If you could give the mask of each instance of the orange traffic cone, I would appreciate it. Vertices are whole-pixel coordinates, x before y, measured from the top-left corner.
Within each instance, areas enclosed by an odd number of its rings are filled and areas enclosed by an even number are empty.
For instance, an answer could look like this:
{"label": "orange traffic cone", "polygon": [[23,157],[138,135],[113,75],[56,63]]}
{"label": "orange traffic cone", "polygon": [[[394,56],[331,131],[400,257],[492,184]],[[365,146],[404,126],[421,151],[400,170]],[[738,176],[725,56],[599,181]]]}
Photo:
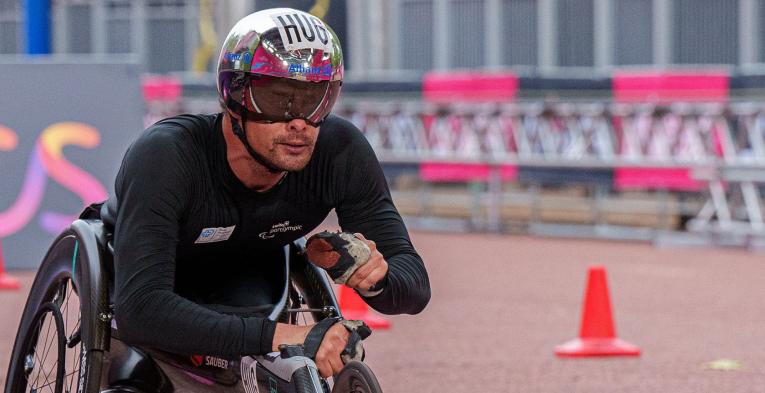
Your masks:
{"label": "orange traffic cone", "polygon": [[369,311],[369,307],[359,295],[352,289],[344,285],[340,285],[339,304],[343,317],[350,320],[363,320],[371,329],[389,329],[391,326],[390,322],[386,319]]}
{"label": "orange traffic cone", "polygon": [[608,290],[606,282],[606,274],[604,266],[591,266],[589,270],[587,287],[579,337],[560,345],[555,348],[555,355],[562,357],[609,356],[640,356],[640,349],[636,346],[619,339],[616,335],[612,316]]}
{"label": "orange traffic cone", "polygon": [[17,279],[5,273],[4,268],[4,264],[2,248],[2,243],[0,239],[0,290],[15,290],[21,288]]}

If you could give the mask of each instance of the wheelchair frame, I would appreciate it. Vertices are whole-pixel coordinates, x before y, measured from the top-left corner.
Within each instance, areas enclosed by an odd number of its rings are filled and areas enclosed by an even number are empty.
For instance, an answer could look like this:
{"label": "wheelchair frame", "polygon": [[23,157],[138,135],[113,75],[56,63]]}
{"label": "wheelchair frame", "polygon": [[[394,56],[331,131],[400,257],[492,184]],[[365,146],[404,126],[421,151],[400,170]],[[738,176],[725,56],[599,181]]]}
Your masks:
{"label": "wheelchair frame", "polygon": [[[111,301],[113,253],[111,245],[111,236],[100,219],[77,219],[54,240],[41,264],[27,299],[15,341],[6,381],[5,393],[18,393],[26,383],[21,381],[27,344],[30,333],[36,337],[40,332],[30,332],[35,316],[43,305],[51,300],[55,286],[70,276],[79,299],[80,307],[80,337],[82,347],[77,392],[98,393],[103,389],[107,370],[103,369],[105,357],[111,349],[112,333],[113,305]],[[287,279],[280,299],[267,318],[284,323],[297,323],[296,313],[301,312],[310,312],[316,322],[329,316],[341,316],[332,286],[325,272],[308,262],[302,255],[306,239],[300,239],[284,247],[284,275]],[[306,303],[309,309],[289,309],[290,304],[297,304],[299,308],[301,303]]]}

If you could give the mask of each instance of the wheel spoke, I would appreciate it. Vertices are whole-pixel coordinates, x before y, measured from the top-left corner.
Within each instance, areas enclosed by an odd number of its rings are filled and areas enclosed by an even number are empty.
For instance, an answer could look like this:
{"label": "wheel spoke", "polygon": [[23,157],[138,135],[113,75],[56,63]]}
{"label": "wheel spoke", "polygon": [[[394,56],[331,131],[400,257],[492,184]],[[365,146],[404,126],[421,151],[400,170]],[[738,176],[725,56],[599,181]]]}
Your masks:
{"label": "wheel spoke", "polygon": [[40,389],[46,387],[52,391],[54,391],[54,387],[51,386],[55,386],[55,380],[53,381],[47,381],[46,379],[46,383],[42,385],[34,387],[37,389]]}
{"label": "wheel spoke", "polygon": [[[69,289],[65,299],[67,311],[66,315],[68,319],[68,316],[69,312],[68,312],[70,301],[74,292],[74,286],[70,279],[68,282]],[[68,323],[66,323],[65,326],[68,326]],[[79,311],[78,314],[79,316]]]}
{"label": "wheel spoke", "polygon": [[[76,294],[73,283],[69,278],[66,283],[68,286],[67,294],[64,300],[64,311],[66,339],[68,349],[72,349],[70,366],[72,367],[71,372],[67,373],[68,369],[65,362],[65,378],[64,382],[67,387],[69,392],[73,392],[72,388],[76,386],[80,368],[82,341],[78,334],[80,327],[81,320],[79,299]],[[70,312],[78,315],[75,323],[74,320],[74,314],[72,319],[74,327],[69,325],[69,316]],[[79,340],[79,343],[71,347],[72,340]],[[72,307],[70,309],[70,303],[72,303]]]}
{"label": "wheel spoke", "polygon": [[33,386],[35,386],[40,376],[40,375],[44,375],[45,379],[45,382],[48,382],[50,378],[50,374],[45,372],[44,366],[42,361],[39,358],[39,356],[36,356],[40,362],[40,367],[37,372],[37,377],[33,383]]}
{"label": "wheel spoke", "polygon": [[72,393],[72,389],[73,383],[77,378],[79,375],[79,368],[76,369],[72,371],[72,372],[65,375],[65,380],[69,380],[68,384],[65,383],[68,387],[67,391]]}
{"label": "wheel spoke", "polygon": [[70,339],[75,338],[75,336],[79,336],[81,341],[81,317],[78,315],[77,321],[75,323],[70,333]]}
{"label": "wheel spoke", "polygon": [[61,310],[64,320],[64,322],[65,330],[68,325],[69,327],[68,320],[68,316],[69,298],[68,293],[63,300],[64,307]]}
{"label": "wheel spoke", "polygon": [[[47,324],[47,327],[44,339],[45,341],[44,345],[43,346],[43,357],[45,358],[47,355],[47,350],[50,345],[52,345],[52,340],[50,340],[50,328],[52,324]],[[40,322],[42,326],[45,326],[44,323],[47,322],[47,313],[42,315],[43,316]],[[40,352],[36,349],[38,348],[36,345],[35,349],[35,353],[36,353]],[[40,339],[38,335],[38,340],[37,344],[39,344]],[[41,327],[40,331],[41,333],[43,329]]]}
{"label": "wheel spoke", "polygon": [[[48,381],[50,378],[50,372],[46,372],[45,356],[42,361],[41,359],[40,365],[40,369],[45,377],[45,381]],[[39,361],[39,356],[38,359]]]}
{"label": "wheel spoke", "polygon": [[[50,337],[47,336],[49,331],[52,324],[47,324],[48,328],[46,332],[45,345],[44,344],[42,359],[40,357],[39,351],[35,350],[34,352],[39,362],[40,369],[42,369],[47,381],[49,377],[49,373],[45,373],[44,369],[46,365],[45,362],[47,358],[49,352],[48,351],[52,345],[55,340],[48,340]],[[48,321],[47,317],[47,313],[43,315],[43,321]],[[39,343],[39,336],[38,338],[38,345]]]}
{"label": "wheel spoke", "polygon": [[[50,348],[56,340],[52,338],[49,342],[47,336],[46,338],[46,346],[44,347],[43,362],[48,359],[47,358]],[[50,326],[55,324],[55,319],[51,313],[51,319],[53,322],[48,325],[48,331],[50,330]],[[43,318],[47,320],[47,312]],[[57,337],[57,332],[56,335]]]}

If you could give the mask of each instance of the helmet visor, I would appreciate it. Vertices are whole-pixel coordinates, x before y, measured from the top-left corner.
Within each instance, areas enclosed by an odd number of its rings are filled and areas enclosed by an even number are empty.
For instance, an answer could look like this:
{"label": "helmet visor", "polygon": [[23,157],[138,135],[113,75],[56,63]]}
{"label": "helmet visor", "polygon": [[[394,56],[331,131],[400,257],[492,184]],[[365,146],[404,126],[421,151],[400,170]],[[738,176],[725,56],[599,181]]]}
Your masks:
{"label": "helmet visor", "polygon": [[243,99],[243,103],[248,112],[249,119],[258,122],[264,122],[268,123],[289,121],[295,119],[303,119],[312,125],[317,126],[325,119],[330,112],[339,94],[341,81],[303,81],[286,78],[255,74],[251,74]]}

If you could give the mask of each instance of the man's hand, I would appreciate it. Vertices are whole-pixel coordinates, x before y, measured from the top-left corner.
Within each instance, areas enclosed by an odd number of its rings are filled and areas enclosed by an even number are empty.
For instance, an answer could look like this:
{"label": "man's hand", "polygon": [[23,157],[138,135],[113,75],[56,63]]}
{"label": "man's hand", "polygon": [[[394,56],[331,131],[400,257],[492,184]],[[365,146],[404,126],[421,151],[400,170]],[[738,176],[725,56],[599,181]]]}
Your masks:
{"label": "man's hand", "polygon": [[[350,333],[341,323],[336,323],[328,329],[321,342],[315,356],[315,362],[322,377],[327,378],[341,371],[344,365],[340,355],[346,347],[349,339]],[[303,344],[308,333],[315,325],[300,326],[287,324],[278,323],[274,335],[272,346],[272,351],[277,351],[280,344]]]}
{"label": "man's hand", "polygon": [[336,323],[327,331],[316,353],[315,362],[322,377],[327,378],[340,372],[344,366],[340,355],[346,347],[349,339],[350,333],[342,324]]}
{"label": "man's hand", "polygon": [[325,231],[314,235],[309,238],[306,247],[306,254],[311,263],[326,270],[335,283],[344,284],[359,291],[363,296],[372,296],[382,289],[377,286],[385,277],[388,271],[388,265],[381,253],[377,250],[375,242],[367,239],[360,233],[352,234],[345,232],[334,233]]}
{"label": "man's hand", "polygon": [[359,267],[350,277],[347,281],[346,285],[357,290],[361,291],[363,295],[369,292],[372,287],[383,280],[388,271],[388,265],[383,256],[377,249],[374,241],[368,240],[360,233],[354,233],[355,236],[365,242],[371,251],[370,257],[366,264]]}

